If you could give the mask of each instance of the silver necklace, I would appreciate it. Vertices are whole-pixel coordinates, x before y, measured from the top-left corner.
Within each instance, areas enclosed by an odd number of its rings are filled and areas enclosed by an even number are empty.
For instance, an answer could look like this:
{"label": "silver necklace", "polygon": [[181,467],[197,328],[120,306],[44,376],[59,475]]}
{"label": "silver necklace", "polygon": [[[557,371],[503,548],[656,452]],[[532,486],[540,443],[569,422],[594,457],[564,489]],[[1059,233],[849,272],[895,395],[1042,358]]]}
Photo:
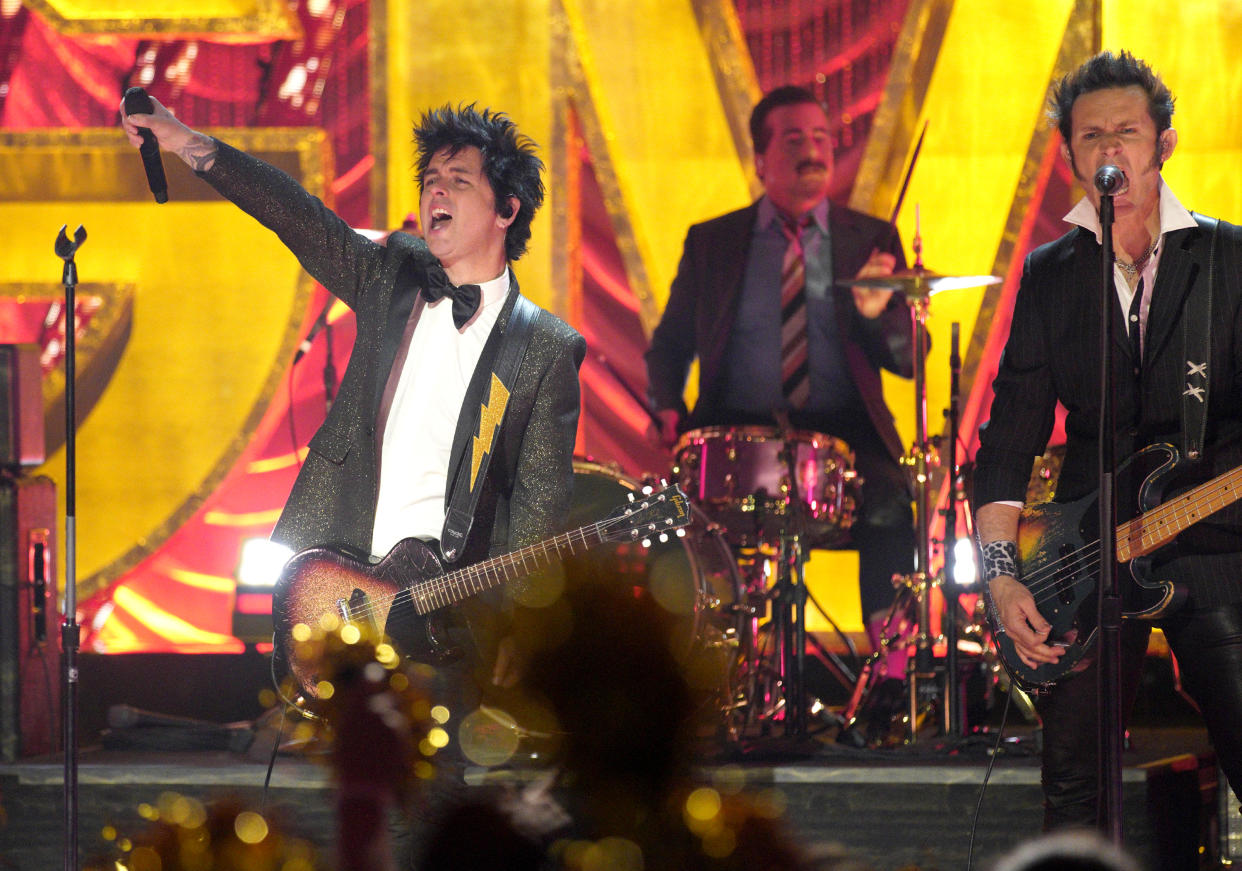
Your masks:
{"label": "silver necklace", "polygon": [[1150,258],[1153,254],[1158,243],[1159,238],[1157,235],[1152,241],[1144,253],[1132,263],[1128,263],[1116,257],[1116,263],[1128,277],[1132,279],[1143,269]]}

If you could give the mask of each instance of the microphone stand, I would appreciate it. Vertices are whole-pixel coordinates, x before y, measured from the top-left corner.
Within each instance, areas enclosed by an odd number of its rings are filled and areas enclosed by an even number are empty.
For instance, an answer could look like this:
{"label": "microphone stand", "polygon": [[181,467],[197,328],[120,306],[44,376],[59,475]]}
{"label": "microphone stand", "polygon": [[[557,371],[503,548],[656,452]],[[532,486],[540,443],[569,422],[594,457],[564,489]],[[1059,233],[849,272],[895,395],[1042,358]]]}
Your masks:
{"label": "microphone stand", "polygon": [[66,226],[62,226],[55,244],[56,254],[64,261],[63,280],[65,291],[65,405],[66,417],[65,440],[66,474],[65,567],[65,593],[64,616],[61,633],[63,669],[64,806],[65,838],[64,871],[76,871],[78,854],[78,747],[76,734],[78,691],[77,655],[80,642],[80,628],[76,621],[76,504],[75,481],[76,458],[75,369],[76,311],[75,293],[77,273],[74,255],[88,237],[83,226],[79,224],[71,243],[66,234]]}
{"label": "microphone stand", "polygon": [[945,682],[945,725],[949,736],[959,737],[963,735],[962,699],[960,685],[957,617],[960,593],[956,579],[957,476],[958,472],[957,449],[957,435],[959,423],[959,402],[958,398],[961,363],[959,347],[960,323],[952,322],[951,330],[950,371],[951,377],[949,410],[946,430],[949,438],[948,465],[948,488],[944,519],[943,549],[944,581],[942,589],[945,605],[943,633],[946,639]]}
{"label": "microphone stand", "polygon": [[1100,217],[1102,245],[1100,299],[1101,326],[1100,369],[1101,404],[1099,436],[1099,484],[1100,578],[1098,592],[1098,607],[1100,638],[1100,658],[1098,675],[1099,773],[1103,797],[1101,831],[1115,843],[1121,844],[1121,781],[1122,715],[1120,703],[1121,671],[1121,604],[1118,587],[1116,558],[1115,423],[1111,358],[1115,297],[1113,230],[1114,210],[1113,183],[1101,184],[1097,174],[1097,186],[1100,190]]}
{"label": "microphone stand", "polygon": [[336,384],[336,373],[333,356],[332,331],[329,315],[334,302],[330,297],[324,305],[315,321],[293,357],[292,365],[296,365],[311,348],[320,331],[324,332],[325,356],[323,375],[326,411],[330,411],[334,400]]}

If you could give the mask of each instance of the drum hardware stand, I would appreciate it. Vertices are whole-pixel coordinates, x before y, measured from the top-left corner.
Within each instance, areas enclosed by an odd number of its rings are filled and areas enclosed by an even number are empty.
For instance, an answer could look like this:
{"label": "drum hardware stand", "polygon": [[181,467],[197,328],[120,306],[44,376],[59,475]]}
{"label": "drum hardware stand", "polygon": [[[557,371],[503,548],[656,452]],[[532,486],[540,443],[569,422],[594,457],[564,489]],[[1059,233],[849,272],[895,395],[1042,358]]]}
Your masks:
{"label": "drum hardware stand", "polygon": [[[931,636],[932,589],[940,580],[931,569],[929,459],[935,450],[927,434],[926,358],[928,343],[926,326],[931,294],[941,291],[989,285],[1001,281],[997,276],[943,276],[927,270],[922,262],[922,243],[916,210],[916,228],[912,245],[916,261],[911,269],[887,276],[839,281],[844,286],[880,288],[902,293],[910,305],[912,334],[916,432],[915,442],[904,462],[913,468],[915,499],[916,555],[915,573],[903,582],[916,594],[918,627],[913,639],[914,654],[908,666],[910,742],[915,742],[920,699],[940,695],[944,717],[943,729],[947,733],[956,701],[953,692],[946,691],[957,682],[943,667],[938,669],[934,654],[934,646],[945,639]],[[954,430],[951,434],[956,448],[956,434]]]}
{"label": "drum hardware stand", "polygon": [[[776,582],[778,610],[774,615],[780,642],[780,670],[784,683],[786,734],[801,738],[807,736],[807,716],[810,705],[805,686],[806,640],[805,612],[808,599],[804,573],[806,558],[802,544],[804,525],[804,510],[797,477],[797,458],[791,439],[785,438],[780,454],[788,472],[787,504],[791,506],[787,525],[782,526],[778,544],[777,561],[778,570]],[[782,432],[787,434],[790,430],[788,416],[782,412],[776,415]]]}
{"label": "drum hardware stand", "polygon": [[[767,662],[767,651],[761,648],[765,637],[761,632],[760,625],[772,595],[766,590],[766,573],[762,572],[763,561],[755,556],[737,556],[740,564],[750,563],[744,575],[742,601],[734,606],[735,614],[745,620],[744,638],[740,639],[736,667],[732,677],[731,698],[725,713],[731,715],[729,730],[735,739],[740,739],[748,727],[761,724],[765,730],[782,708],[779,689],[780,675],[774,672]],[[739,713],[744,719],[737,724]]]}
{"label": "drum hardware stand", "polygon": [[[762,556],[744,551],[738,557],[739,566],[743,571],[743,586],[746,591],[742,602],[731,606],[732,612],[746,623],[737,644],[736,670],[732,675],[729,700],[721,712],[731,719],[728,730],[735,739],[740,739],[748,728],[759,726],[765,736],[770,735],[773,723],[788,717],[790,709],[786,676],[790,671],[782,671],[784,651],[781,614],[784,600],[789,601],[788,589],[782,589],[778,571],[778,581],[770,587],[766,584],[769,576],[762,568],[766,563]],[[842,658],[808,633],[806,640],[826,669],[847,689],[852,689],[857,678]],[[841,718],[816,699],[806,705],[809,712],[830,725],[841,725]],[[770,607],[771,622],[761,624]],[[807,590],[808,601],[814,604],[814,599]],[[842,635],[852,650],[852,644],[847,636]]]}
{"label": "drum hardware stand", "polygon": [[[857,679],[850,699],[841,715],[841,735],[859,735],[852,731],[857,725],[865,702],[882,678],[895,676],[878,672],[877,667],[887,656],[898,648],[906,645],[916,603],[904,577],[898,576],[893,579],[898,586],[897,594],[885,617],[880,631],[877,648],[865,661]],[[859,736],[848,742],[863,745],[867,742],[867,737]],[[908,676],[902,675],[904,681]]]}
{"label": "drum hardware stand", "polygon": [[[927,436],[927,418],[926,357],[928,346],[926,323],[929,312],[930,294],[910,295],[914,376],[916,438],[912,453],[915,489],[916,559],[915,573],[910,583],[917,597],[917,618],[918,630],[914,638],[915,651],[909,666],[909,739],[916,742],[919,697],[923,683],[934,684],[937,678],[934,657],[934,640],[931,635],[931,588],[929,492],[928,454],[932,449]],[[923,271],[921,237],[916,229],[913,245],[915,256],[914,272]]]}

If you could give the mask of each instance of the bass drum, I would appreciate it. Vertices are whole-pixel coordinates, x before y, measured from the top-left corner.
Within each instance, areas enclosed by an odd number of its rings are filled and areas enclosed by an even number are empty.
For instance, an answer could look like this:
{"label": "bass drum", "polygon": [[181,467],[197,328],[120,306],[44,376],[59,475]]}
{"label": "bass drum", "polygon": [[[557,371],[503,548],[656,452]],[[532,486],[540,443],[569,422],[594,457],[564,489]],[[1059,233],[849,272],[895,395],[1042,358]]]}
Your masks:
{"label": "bass drum", "polygon": [[[735,651],[740,585],[738,567],[719,530],[697,506],[691,505],[692,518],[683,538],[671,535],[666,543],[654,540],[645,548],[640,541],[606,543],[563,560],[570,584],[594,582],[627,584],[638,594],[645,592],[674,617],[673,653],[685,664],[703,667],[705,651],[722,651],[721,656],[711,655],[708,670],[724,668]],[[613,468],[583,459],[575,459],[570,529],[602,520],[628,501],[628,494],[640,491],[643,485]],[[723,687],[728,674],[720,673],[714,676],[701,675],[701,679]]]}

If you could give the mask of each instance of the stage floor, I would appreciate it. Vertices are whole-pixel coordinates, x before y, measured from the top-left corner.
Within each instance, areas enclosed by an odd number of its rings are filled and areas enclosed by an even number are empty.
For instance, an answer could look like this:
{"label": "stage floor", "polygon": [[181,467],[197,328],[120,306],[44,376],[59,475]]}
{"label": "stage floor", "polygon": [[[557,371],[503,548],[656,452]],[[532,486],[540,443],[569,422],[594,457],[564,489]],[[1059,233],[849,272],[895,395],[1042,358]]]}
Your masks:
{"label": "stage floor", "polygon": [[[742,773],[750,789],[776,788],[784,795],[786,826],[808,845],[840,844],[880,871],[910,867],[966,869],[976,811],[995,736],[982,736],[959,742],[927,738],[915,744],[880,750],[849,749],[825,739],[791,745],[783,740],[755,741],[743,754],[733,749],[715,753],[696,769],[709,782],[725,764]],[[1214,762],[1200,728],[1135,728],[1124,757],[1123,793],[1125,842],[1152,870],[1209,868],[1220,851]],[[257,808],[262,802],[267,760],[258,740],[248,753],[84,749],[80,756],[79,842],[83,856],[99,855],[107,845],[101,834],[107,825],[132,836],[143,829],[139,803],[156,803],[161,793],[172,791],[208,801],[230,795]],[[0,866],[8,871],[44,871],[63,863],[63,761],[47,758],[0,765]],[[1037,737],[1029,725],[1016,727],[997,758],[974,830],[972,867],[985,868],[1003,851],[1040,831]],[[279,756],[265,808],[322,848],[331,851],[334,831],[331,782],[327,766],[301,757]],[[474,781],[522,781],[532,776],[532,768],[472,773]]]}

